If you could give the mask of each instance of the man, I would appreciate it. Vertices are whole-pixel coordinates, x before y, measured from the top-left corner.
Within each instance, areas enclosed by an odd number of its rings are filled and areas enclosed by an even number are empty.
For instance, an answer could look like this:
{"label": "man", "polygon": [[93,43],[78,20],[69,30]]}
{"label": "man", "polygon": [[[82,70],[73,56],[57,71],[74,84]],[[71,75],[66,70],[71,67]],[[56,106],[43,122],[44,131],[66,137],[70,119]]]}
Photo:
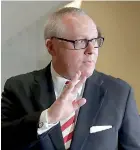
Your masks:
{"label": "man", "polygon": [[96,71],[95,66],[98,55],[98,49],[102,46],[104,39],[101,35],[92,19],[80,9],[74,8],[63,8],[50,16],[46,25],[44,33],[45,43],[49,53],[52,57],[51,63],[44,69],[10,78],[5,84],[4,91],[2,94],[2,149],[23,150],[23,149],[42,150],[64,150],[66,149],[77,150],[140,150],[140,120],[134,99],[131,87],[124,81],[112,77]]}

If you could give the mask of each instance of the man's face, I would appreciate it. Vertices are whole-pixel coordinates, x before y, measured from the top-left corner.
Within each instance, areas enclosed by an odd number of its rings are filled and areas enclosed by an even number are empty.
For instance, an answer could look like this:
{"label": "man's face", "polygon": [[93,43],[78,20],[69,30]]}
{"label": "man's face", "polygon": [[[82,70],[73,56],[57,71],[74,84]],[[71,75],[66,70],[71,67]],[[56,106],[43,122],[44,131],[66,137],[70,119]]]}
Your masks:
{"label": "man's face", "polygon": [[[67,78],[71,78],[80,70],[82,74],[83,75],[88,77],[91,76],[94,70],[98,55],[98,48],[93,48],[96,46],[89,42],[88,46],[84,49],[74,50],[73,43],[60,40],[54,38],[50,41],[52,42],[51,51],[53,51],[53,53],[51,53],[52,57],[52,60],[54,68],[59,74]],[[65,26],[65,35],[63,38],[70,40],[86,39],[91,40],[89,39],[97,38],[98,34],[96,26],[94,22],[87,16],[86,15],[76,16],[66,15],[68,16],[63,17],[62,21]]]}

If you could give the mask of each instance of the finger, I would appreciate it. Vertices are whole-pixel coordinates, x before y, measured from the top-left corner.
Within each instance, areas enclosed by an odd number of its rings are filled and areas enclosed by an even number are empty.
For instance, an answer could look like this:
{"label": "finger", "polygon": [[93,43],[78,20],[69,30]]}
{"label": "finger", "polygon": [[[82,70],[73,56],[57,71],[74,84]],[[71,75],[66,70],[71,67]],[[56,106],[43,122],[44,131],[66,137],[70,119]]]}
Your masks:
{"label": "finger", "polygon": [[71,82],[74,87],[77,83],[78,81],[78,79],[79,79],[81,75],[81,71],[78,71],[74,77],[74,78],[71,79]]}
{"label": "finger", "polygon": [[68,99],[68,98],[73,90],[74,88],[74,84],[72,84],[71,80],[66,86],[62,92],[59,99],[61,100],[65,100]]}
{"label": "finger", "polygon": [[70,82],[64,89],[61,95],[61,98],[62,96],[65,100],[69,95],[70,93],[71,95],[72,90],[73,92],[74,87],[72,83]]}
{"label": "finger", "polygon": [[87,78],[86,77],[85,75],[84,77],[82,77],[80,81],[77,83],[73,89],[72,93],[75,94],[76,94],[81,86],[83,86],[83,85],[85,82]]}
{"label": "finger", "polygon": [[81,98],[81,99],[73,101],[73,103],[72,103],[75,111],[76,110],[78,109],[86,103],[86,99],[85,98]]}
{"label": "finger", "polygon": [[66,87],[65,89],[64,87],[63,93],[62,91],[61,97],[66,98],[73,90],[78,81],[79,77],[81,76],[81,72],[79,71],[80,72],[76,73],[75,77],[70,81],[69,82]]}
{"label": "finger", "polygon": [[67,84],[66,88],[64,88],[63,92],[61,93],[63,94],[61,94],[59,99],[62,100],[66,100],[68,97],[70,93],[71,95],[71,93],[73,90],[78,81],[79,77],[80,79],[81,73],[79,70],[71,81],[69,81],[68,86]]}

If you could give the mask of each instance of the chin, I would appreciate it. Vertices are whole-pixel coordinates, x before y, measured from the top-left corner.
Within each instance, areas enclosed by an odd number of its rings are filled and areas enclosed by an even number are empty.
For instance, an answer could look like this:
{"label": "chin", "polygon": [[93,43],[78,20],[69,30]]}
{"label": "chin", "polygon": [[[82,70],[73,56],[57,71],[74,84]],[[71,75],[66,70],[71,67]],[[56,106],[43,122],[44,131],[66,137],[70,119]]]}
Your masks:
{"label": "chin", "polygon": [[90,77],[93,73],[94,69],[90,70],[86,70],[82,71],[82,76],[86,76],[87,78]]}

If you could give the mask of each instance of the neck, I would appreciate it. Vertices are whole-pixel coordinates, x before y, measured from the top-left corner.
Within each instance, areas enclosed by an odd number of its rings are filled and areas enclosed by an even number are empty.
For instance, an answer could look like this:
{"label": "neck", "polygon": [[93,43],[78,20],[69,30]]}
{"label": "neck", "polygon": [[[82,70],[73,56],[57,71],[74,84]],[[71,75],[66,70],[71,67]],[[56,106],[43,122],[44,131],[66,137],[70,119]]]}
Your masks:
{"label": "neck", "polygon": [[60,65],[55,63],[52,61],[52,66],[55,72],[60,76],[69,80],[71,79],[70,76],[67,75],[66,70],[65,72],[63,67],[60,67]]}

